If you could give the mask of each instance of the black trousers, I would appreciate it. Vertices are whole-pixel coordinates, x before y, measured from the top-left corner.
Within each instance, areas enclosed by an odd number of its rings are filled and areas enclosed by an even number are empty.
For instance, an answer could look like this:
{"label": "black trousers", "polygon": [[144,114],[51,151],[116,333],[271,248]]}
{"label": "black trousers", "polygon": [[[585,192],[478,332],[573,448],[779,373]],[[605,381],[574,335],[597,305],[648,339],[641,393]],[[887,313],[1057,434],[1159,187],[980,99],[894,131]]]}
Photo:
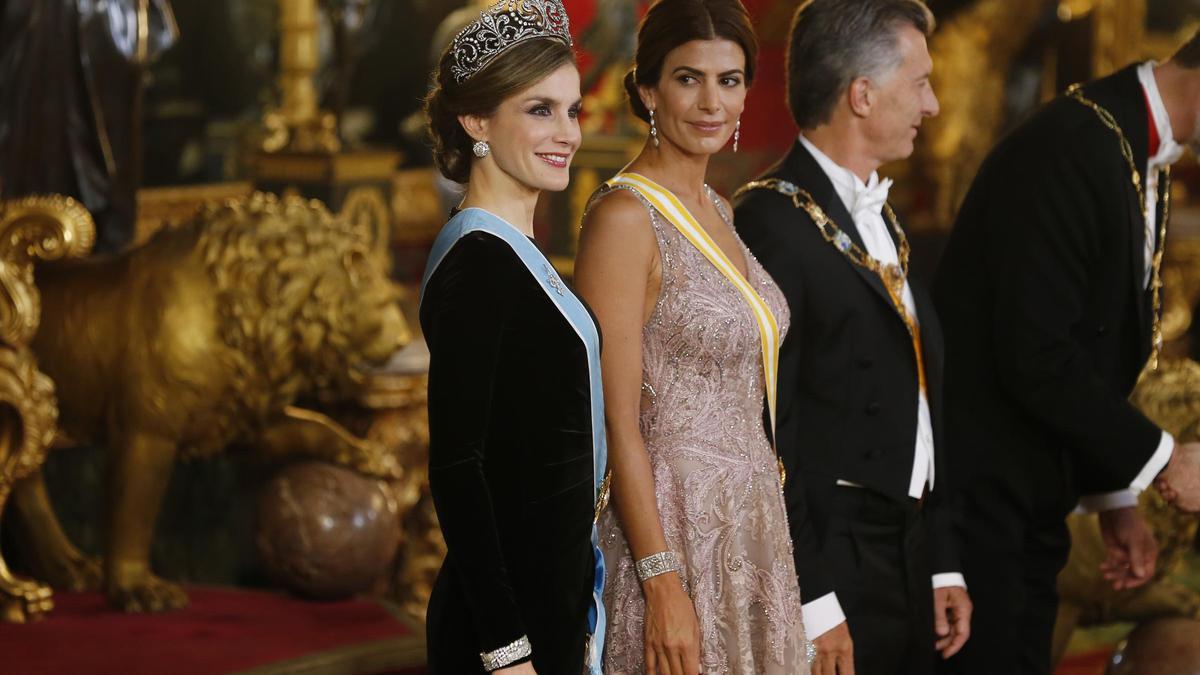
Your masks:
{"label": "black trousers", "polygon": [[828,518],[824,552],[831,557],[838,599],[846,615],[854,646],[855,672],[861,675],[930,675],[934,667],[934,640],[931,573],[924,520],[917,500],[899,502],[868,489],[838,486],[828,502]]}
{"label": "black trousers", "polygon": [[939,675],[1050,675],[1051,645],[1058,604],[1056,580],[1067,559],[1071,542],[1065,519],[1077,500],[1061,458],[1045,452],[1040,457],[1012,458],[1009,466],[1022,466],[1027,469],[1018,476],[1008,472],[996,472],[976,477],[960,492],[956,501],[955,519],[961,558],[974,607],[971,636],[961,652],[938,668]]}

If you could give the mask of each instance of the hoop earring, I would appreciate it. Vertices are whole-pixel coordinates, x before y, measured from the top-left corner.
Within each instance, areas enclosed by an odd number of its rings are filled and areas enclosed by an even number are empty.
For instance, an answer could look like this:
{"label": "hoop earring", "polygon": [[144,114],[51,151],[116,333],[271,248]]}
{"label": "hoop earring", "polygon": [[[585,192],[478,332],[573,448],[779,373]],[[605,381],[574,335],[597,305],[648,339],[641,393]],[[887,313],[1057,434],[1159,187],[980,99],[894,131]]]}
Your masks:
{"label": "hoop earring", "polygon": [[473,154],[478,158],[485,158],[490,152],[490,146],[486,141],[480,140],[475,143],[472,147]]}
{"label": "hoop earring", "polygon": [[736,153],[738,152],[738,147],[740,136],[740,116],[736,123],[735,127],[735,131],[733,135],[733,152]]}
{"label": "hoop earring", "polygon": [[655,147],[659,147],[660,143],[656,126],[655,111],[653,109],[649,110],[650,120],[650,137]]}

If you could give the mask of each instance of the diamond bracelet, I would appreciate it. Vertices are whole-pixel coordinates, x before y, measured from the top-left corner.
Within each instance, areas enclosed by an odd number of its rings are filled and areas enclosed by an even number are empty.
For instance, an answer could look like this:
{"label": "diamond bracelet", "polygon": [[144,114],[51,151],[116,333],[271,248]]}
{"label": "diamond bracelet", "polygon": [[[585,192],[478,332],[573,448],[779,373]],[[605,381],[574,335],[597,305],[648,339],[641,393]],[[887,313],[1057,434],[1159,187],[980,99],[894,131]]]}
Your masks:
{"label": "diamond bracelet", "polygon": [[505,667],[520,659],[530,656],[532,651],[530,643],[526,635],[517,640],[496,650],[481,653],[480,655],[484,668],[489,672]]}
{"label": "diamond bracelet", "polygon": [[679,572],[682,568],[678,555],[672,551],[663,551],[642,558],[635,563],[636,573],[640,583],[654,577],[670,572]]}

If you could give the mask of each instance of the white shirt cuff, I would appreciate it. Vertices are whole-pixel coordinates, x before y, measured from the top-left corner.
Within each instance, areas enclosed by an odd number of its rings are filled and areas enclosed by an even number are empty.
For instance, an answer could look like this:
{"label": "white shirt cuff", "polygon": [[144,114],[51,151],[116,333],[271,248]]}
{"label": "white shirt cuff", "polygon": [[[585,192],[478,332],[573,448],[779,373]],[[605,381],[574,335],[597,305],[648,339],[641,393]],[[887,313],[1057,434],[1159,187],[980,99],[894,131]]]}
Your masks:
{"label": "white shirt cuff", "polygon": [[844,613],[834,592],[830,592],[816,599],[802,605],[802,614],[805,630],[806,638],[811,641],[846,621]]}
{"label": "white shirt cuff", "polygon": [[1166,467],[1172,455],[1175,444],[1174,438],[1168,433],[1163,430],[1160,442],[1155,452],[1147,463],[1135,478],[1130,487],[1136,494],[1147,489],[1160,472]]}
{"label": "white shirt cuff", "polygon": [[1076,512],[1092,513],[1136,506],[1139,493],[1145,490],[1169,462],[1175,443],[1174,438],[1164,430],[1161,435],[1159,444],[1151,458],[1135,478],[1128,489],[1082,497]]}
{"label": "white shirt cuff", "polygon": [[940,573],[932,575],[932,587],[935,589],[949,587],[961,587],[965,589],[967,586],[963,574],[955,572],[951,573]]}
{"label": "white shirt cuff", "polygon": [[1138,502],[1136,493],[1128,489],[1112,492],[1085,496],[1080,498],[1079,506],[1076,510],[1077,513],[1096,513],[1135,506]]}

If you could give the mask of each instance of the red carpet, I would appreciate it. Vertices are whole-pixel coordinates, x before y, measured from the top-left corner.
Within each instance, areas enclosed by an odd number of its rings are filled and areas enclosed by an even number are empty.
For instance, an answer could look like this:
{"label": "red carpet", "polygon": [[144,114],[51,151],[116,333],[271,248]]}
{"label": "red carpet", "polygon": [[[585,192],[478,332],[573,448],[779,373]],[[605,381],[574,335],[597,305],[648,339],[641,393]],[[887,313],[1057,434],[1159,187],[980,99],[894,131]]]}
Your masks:
{"label": "red carpet", "polygon": [[1107,648],[1071,656],[1063,659],[1055,671],[1055,675],[1104,675],[1109,659],[1112,653],[1112,648]]}
{"label": "red carpet", "polygon": [[100,594],[55,594],[56,608],[43,620],[30,624],[0,624],[0,672],[24,675],[59,674],[182,675],[208,675],[252,670],[256,673],[423,673],[424,636],[398,619],[381,604],[370,599],[325,603],[307,602],[278,594],[229,589],[189,588],[191,606],[183,611],[157,615],[123,615],[108,610]]}

